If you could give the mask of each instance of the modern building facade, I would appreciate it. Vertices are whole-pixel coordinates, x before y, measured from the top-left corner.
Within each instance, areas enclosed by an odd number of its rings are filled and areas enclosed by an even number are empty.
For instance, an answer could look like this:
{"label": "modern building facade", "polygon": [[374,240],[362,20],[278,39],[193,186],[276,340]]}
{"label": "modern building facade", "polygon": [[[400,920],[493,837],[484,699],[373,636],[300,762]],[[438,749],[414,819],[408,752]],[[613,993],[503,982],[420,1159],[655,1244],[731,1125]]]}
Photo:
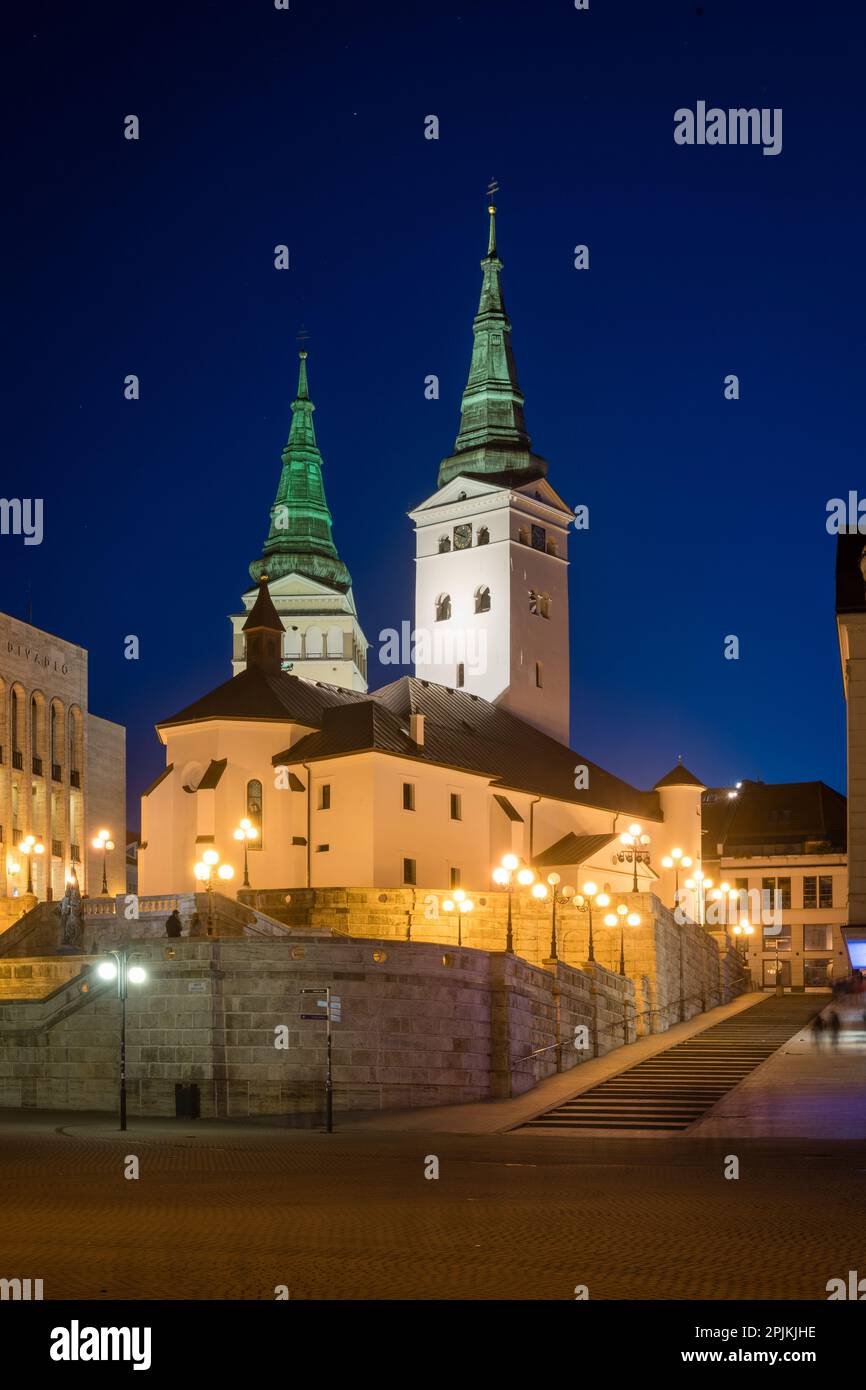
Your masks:
{"label": "modern building facade", "polygon": [[709,902],[724,919],[714,925],[727,928],[744,921],[753,927],[752,935],[741,937],[756,988],[774,988],[779,974],[785,989],[826,989],[832,980],[848,973],[848,957],[843,929],[848,920],[848,858],[846,850],[846,802],[843,796],[821,782],[769,784],[746,780],[733,787],[708,789],[703,798],[703,871],[717,888],[726,883],[738,894],[725,913],[718,899]]}
{"label": "modern building facade", "polygon": [[[125,728],[92,713],[88,707],[87,650],[0,612],[0,900],[26,895],[29,883],[38,899],[62,897],[68,876],[75,871],[82,891],[94,896],[100,892],[104,864],[110,894],[125,891]],[[100,829],[108,829],[116,849],[104,852],[93,848],[92,841]],[[32,840],[29,854],[19,847]]]}

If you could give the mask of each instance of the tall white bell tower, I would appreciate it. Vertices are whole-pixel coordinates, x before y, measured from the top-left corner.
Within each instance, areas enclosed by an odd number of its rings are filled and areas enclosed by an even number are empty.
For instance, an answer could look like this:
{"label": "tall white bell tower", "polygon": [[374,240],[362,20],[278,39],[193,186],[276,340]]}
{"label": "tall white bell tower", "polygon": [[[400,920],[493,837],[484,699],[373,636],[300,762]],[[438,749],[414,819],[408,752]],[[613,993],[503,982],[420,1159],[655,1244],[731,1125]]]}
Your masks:
{"label": "tall white bell tower", "polygon": [[483,280],[479,309],[473,324],[474,345],[455,450],[440,466],[437,492],[409,513],[416,529],[415,673],[419,678],[458,688],[498,704],[563,743],[569,742],[568,530],[574,514],[546,480],[547,461],[531,452],[511,344],[511,327],[503,302],[495,234],[495,208],[491,204],[488,253],[482,261]]}

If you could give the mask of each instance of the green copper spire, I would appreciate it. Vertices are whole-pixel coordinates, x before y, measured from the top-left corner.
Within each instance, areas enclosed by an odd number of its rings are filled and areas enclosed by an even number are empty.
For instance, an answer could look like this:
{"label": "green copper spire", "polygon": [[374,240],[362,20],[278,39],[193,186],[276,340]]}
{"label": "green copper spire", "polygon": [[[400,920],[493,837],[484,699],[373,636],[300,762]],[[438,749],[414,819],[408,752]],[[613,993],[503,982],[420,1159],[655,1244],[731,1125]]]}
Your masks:
{"label": "green copper spire", "polygon": [[483,277],[479,307],[473,323],[474,344],[467,385],[462,398],[460,427],[453,454],[441,462],[438,481],[440,487],[459,474],[513,485],[539,478],[547,473],[547,461],[532,452],[524,416],[524,398],[518,382],[511,343],[511,325],[505,309],[500,280],[503,264],[497,255],[495,219],[496,208],[491,199],[488,209],[490,220],[487,255],[481,261]]}
{"label": "green copper spire", "polygon": [[312,417],[315,408],[309,397],[306,365],[307,351],[301,350],[297,398],[291,403],[292,419],[288,441],[282,453],[282,474],[271,514],[270,530],[261,557],[250,565],[249,572],[256,583],[264,573],[272,581],[291,573],[305,575],[340,592],[346,592],[352,584],[349,572],[339,557],[332,537],[332,518],[326,502],[322,477],[322,458],[316,440]]}

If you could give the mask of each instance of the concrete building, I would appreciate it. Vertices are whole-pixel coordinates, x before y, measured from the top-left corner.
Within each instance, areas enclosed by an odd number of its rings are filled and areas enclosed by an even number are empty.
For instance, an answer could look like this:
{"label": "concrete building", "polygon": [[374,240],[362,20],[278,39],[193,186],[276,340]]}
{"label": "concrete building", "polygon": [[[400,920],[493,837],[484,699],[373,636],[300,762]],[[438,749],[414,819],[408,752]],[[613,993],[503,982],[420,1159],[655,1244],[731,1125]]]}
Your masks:
{"label": "concrete building", "polygon": [[[117,849],[104,857],[110,894],[125,890],[125,728],[91,713],[88,707],[87,650],[5,614],[0,614],[0,915],[8,921],[19,915],[17,899],[27,897],[28,879],[37,899],[62,897],[69,873],[76,872],[82,892],[97,895],[102,886],[103,854],[90,843],[100,829],[108,829]],[[18,847],[32,836],[33,848],[27,855]]]}
{"label": "concrete building", "polygon": [[304,677],[363,692],[367,689],[367,642],[359,622],[348,569],[337,554],[322,476],[322,458],[316,439],[312,416],[315,408],[309,396],[306,362],[308,352],[301,350],[298,392],[293,404],[289,438],[282,455],[282,469],[262,555],[249,566],[254,585],[242,595],[244,611],[230,615],[233,632],[232,671],[236,675],[245,667],[244,625],[256,599],[259,579],[266,577],[272,599],[284,627],[281,643],[282,668]]}
{"label": "concrete building", "polygon": [[[748,939],[748,961],[756,987],[774,988],[779,971],[786,990],[826,989],[833,980],[848,973],[848,959],[843,930],[848,918],[848,860],[846,850],[846,798],[821,782],[769,784],[745,780],[734,787],[708,789],[703,798],[703,871],[713,884],[706,909],[709,926],[732,933],[733,925],[745,921],[755,929]],[[738,894],[735,900],[712,897],[725,883]]]}

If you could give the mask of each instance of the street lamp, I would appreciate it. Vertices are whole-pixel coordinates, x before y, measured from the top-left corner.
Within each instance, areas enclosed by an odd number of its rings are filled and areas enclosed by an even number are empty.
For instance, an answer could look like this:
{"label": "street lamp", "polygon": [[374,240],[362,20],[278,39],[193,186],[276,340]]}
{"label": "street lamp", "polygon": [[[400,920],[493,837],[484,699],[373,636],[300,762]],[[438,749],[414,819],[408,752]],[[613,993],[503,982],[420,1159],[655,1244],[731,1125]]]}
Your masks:
{"label": "street lamp", "polygon": [[685,881],[685,887],[695,892],[697,904],[697,917],[700,925],[705,925],[706,907],[706,894],[713,886],[713,880],[705,877],[701,869],[696,869],[692,877]]}
{"label": "street lamp", "polygon": [[614,927],[619,923],[621,933],[619,974],[625,977],[624,946],[624,928],[626,924],[633,927],[641,925],[641,916],[636,912],[629,912],[627,905],[620,903],[615,912],[606,914],[604,921],[608,927]]}
{"label": "street lamp", "polygon": [[525,866],[521,868],[519,858],[512,853],[507,853],[503,857],[498,867],[493,870],[492,876],[495,883],[507,889],[508,895],[508,905],[506,947],[506,953],[513,953],[513,932],[512,899],[516,881],[521,886],[529,886],[536,880],[534,871]]}
{"label": "street lamp", "polygon": [[444,900],[442,906],[446,913],[457,912],[458,946],[462,946],[462,925],[463,915],[471,912],[474,908],[474,902],[466,897],[465,891],[461,889],[455,889],[452,897]]}
{"label": "street lamp", "polygon": [[610,904],[610,896],[605,892],[600,892],[594,882],[588,882],[583,885],[582,893],[575,896],[575,905],[579,911],[588,913],[589,928],[588,957],[589,962],[595,962],[592,912],[594,904],[602,909]]}
{"label": "street lamp", "polygon": [[741,922],[734,925],[732,929],[733,933],[738,939],[737,943],[740,948],[743,958],[744,965],[747,959],[748,949],[748,937],[754,934],[754,927],[750,924],[746,922]]}
{"label": "street lamp", "polygon": [[103,869],[101,893],[106,896],[108,892],[106,867],[107,861],[107,851],[115,849],[115,843],[110,837],[110,832],[102,828],[92,842],[93,849],[102,850],[103,854]]}
{"label": "street lamp", "polygon": [[644,848],[650,844],[650,837],[642,832],[641,826],[635,823],[630,826],[628,832],[623,833],[620,837],[620,843],[627,848],[619,851],[617,857],[620,862],[628,862],[633,864],[633,893],[640,891],[638,887],[637,868],[639,863],[649,863],[649,851]]}
{"label": "street lamp", "polygon": [[244,870],[243,887],[247,888],[250,886],[248,870],[248,853],[249,841],[256,839],[258,834],[257,829],[248,818],[243,818],[233,833],[233,837],[236,841],[243,842],[244,854]]}
{"label": "street lamp", "polygon": [[143,967],[128,965],[132,954],[126,950],[112,950],[108,953],[114,959],[101,962],[97,967],[97,975],[104,981],[117,980],[117,997],[121,1003],[120,1070],[120,1129],[125,1132],[127,1125],[126,1061],[126,1002],[129,984],[139,985],[145,982],[147,975]]}
{"label": "street lamp", "polygon": [[[558,959],[557,949],[556,918],[556,910],[558,905],[563,906],[568,904],[575,895],[575,888],[567,884],[560,889],[561,876],[555,872],[551,872],[547,878],[547,883],[551,889],[551,906],[552,910],[551,923],[551,947],[550,958],[554,960]],[[533,894],[539,897],[547,896],[545,885],[537,884],[533,889]],[[545,891],[536,895],[536,888],[541,888]]]}
{"label": "street lamp", "polygon": [[40,855],[44,853],[44,844],[32,834],[28,834],[18,845],[19,852],[27,859],[27,893],[33,895],[32,864],[31,855]]}
{"label": "street lamp", "polygon": [[208,935],[213,935],[213,908],[212,901],[214,870],[219,879],[228,882],[234,875],[234,868],[226,863],[220,863],[220,854],[214,849],[204,850],[201,861],[194,866],[194,873],[196,878],[204,887],[208,895],[208,910],[207,927]]}
{"label": "street lamp", "polygon": [[661,864],[666,869],[675,868],[675,907],[678,903],[679,895],[679,872],[681,867],[687,870],[692,867],[693,862],[690,856],[684,855],[681,848],[673,848],[668,856],[663,857]]}

